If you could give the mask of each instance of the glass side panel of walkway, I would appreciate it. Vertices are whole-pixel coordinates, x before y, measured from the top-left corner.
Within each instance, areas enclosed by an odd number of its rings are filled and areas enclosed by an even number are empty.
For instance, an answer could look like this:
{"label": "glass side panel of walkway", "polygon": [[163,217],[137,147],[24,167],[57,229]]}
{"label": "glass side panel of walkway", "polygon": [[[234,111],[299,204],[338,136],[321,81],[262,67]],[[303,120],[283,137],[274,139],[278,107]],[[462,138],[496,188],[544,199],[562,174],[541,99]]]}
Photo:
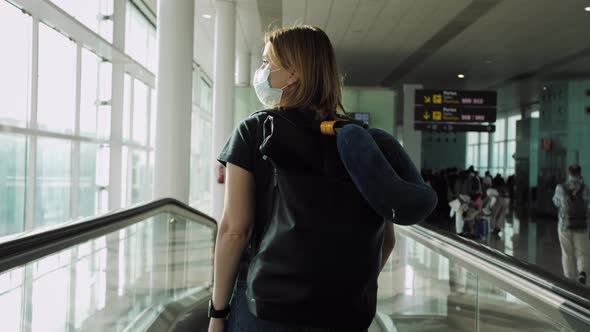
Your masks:
{"label": "glass side panel of walkway", "polygon": [[[118,212],[110,223],[101,223],[114,216],[85,221],[81,226],[98,224],[103,225],[69,233],[58,240],[39,243],[32,241],[30,247],[18,239],[0,243],[0,307],[2,331],[178,331],[201,330],[207,326],[206,304],[210,296],[212,275],[211,260],[216,225],[213,220],[177,202],[173,204],[148,204],[139,210]],[[378,313],[369,331],[590,331],[589,297],[586,289],[542,274],[527,264],[466,240],[451,237],[421,226],[396,227],[396,247],[379,279]],[[53,237],[55,233],[37,234],[39,240]]]}
{"label": "glass side panel of walkway", "polygon": [[[442,236],[419,226],[396,228],[396,247],[379,280],[378,314],[377,318],[383,330],[392,331],[577,331],[590,331],[590,318],[587,303],[582,292],[575,297],[579,302],[573,301],[567,294],[578,289],[585,290],[576,284],[560,285],[558,281],[544,280],[544,276],[520,269],[520,276],[510,271],[521,267],[510,266],[510,259],[498,260],[493,264],[482,256],[477,247],[470,249],[456,247]],[[492,257],[496,253],[488,250]],[[498,267],[504,265],[505,269]]]}

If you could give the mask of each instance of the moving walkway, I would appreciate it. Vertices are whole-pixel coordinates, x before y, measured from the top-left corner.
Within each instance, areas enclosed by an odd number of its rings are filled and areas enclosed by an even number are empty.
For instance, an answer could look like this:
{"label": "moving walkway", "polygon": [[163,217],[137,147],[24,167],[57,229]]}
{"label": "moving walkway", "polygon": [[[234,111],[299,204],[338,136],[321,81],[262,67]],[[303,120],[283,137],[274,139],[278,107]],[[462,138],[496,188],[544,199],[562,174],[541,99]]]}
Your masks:
{"label": "moving walkway", "polygon": [[[174,199],[162,199],[89,219],[71,222],[45,229],[0,239],[0,306],[2,331],[206,331],[208,322],[206,312],[212,281],[212,255],[217,223],[212,218]],[[590,331],[590,289],[548,273],[541,269],[474,242],[421,225],[396,228],[396,248],[379,278],[378,312],[369,331]]]}

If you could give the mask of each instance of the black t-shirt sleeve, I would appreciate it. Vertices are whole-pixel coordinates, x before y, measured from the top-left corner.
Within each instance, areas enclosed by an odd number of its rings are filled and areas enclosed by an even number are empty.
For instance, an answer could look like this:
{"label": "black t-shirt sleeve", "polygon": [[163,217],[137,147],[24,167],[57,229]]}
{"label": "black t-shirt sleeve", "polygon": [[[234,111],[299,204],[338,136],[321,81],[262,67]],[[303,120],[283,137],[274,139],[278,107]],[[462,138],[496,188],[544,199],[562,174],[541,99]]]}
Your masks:
{"label": "black t-shirt sleeve", "polygon": [[258,119],[254,117],[250,117],[240,122],[225,145],[218,157],[217,160],[226,167],[228,162],[254,173],[258,148]]}

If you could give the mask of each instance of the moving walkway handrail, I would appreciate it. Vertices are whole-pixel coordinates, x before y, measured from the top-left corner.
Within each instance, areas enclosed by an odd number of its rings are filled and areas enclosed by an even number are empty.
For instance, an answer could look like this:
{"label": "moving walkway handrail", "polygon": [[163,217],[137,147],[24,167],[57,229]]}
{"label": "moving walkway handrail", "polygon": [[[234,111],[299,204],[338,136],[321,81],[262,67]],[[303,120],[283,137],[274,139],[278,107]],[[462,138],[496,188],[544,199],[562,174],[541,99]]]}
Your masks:
{"label": "moving walkway handrail", "polygon": [[32,232],[5,242],[0,243],[0,272],[4,271],[35,259],[52,253],[97,236],[96,231],[106,234],[114,229],[138,222],[134,218],[168,206],[174,206],[193,215],[203,218],[208,222],[210,227],[215,227],[216,221],[209,216],[173,198],[163,198],[124,209],[118,210],[96,217],[69,222],[44,231]]}
{"label": "moving walkway handrail", "polygon": [[412,230],[445,245],[455,248],[463,252],[467,252],[479,258],[487,264],[491,264],[493,268],[498,268],[523,279],[531,283],[536,286],[556,294],[566,300],[565,305],[572,305],[585,312],[586,317],[590,318],[590,289],[545,270],[538,266],[523,261],[477,242],[461,237],[453,233],[442,230],[426,223],[422,223],[421,225],[411,226]]}

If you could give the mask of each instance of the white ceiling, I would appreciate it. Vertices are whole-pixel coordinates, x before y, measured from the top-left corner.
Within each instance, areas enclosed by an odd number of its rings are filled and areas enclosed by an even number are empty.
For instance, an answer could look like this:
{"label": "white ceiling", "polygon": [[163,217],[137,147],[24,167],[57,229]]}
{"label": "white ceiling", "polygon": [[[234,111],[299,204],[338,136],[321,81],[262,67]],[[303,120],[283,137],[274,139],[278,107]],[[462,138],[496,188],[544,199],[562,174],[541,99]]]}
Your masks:
{"label": "white ceiling", "polygon": [[[537,83],[545,79],[590,76],[590,13],[583,10],[590,5],[590,0],[315,0],[236,0],[237,6],[236,43],[237,51],[261,52],[263,31],[262,22],[272,21],[287,26],[297,23],[316,25],[325,30],[333,42],[346,84],[367,86],[392,85],[403,83],[420,83],[433,88],[439,87],[479,89],[498,88],[515,82],[510,79],[526,73],[532,73],[531,77],[524,81]],[[214,19],[206,20],[200,16],[205,13],[214,14],[214,0],[196,0],[196,13],[197,21],[195,34],[199,47],[195,54],[201,58],[205,67],[212,68],[212,56]],[[156,0],[142,0],[155,9]],[[459,72],[468,77],[463,80],[457,78]],[[401,73],[402,77],[395,77],[395,73]]]}

